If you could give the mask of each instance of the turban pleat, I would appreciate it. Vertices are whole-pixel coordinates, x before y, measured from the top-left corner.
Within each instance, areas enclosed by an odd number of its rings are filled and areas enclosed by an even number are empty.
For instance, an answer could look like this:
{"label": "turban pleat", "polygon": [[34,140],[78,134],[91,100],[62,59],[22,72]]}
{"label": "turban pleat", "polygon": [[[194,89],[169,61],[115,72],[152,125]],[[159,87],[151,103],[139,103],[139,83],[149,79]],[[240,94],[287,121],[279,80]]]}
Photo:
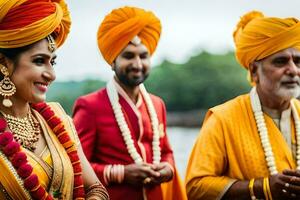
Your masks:
{"label": "turban pleat", "polygon": [[106,16],[99,28],[97,38],[98,36],[98,46],[105,60],[110,64],[111,64],[120,53],[128,44],[135,36],[139,36],[142,42],[148,49],[151,55],[152,55],[155,50],[158,43],[159,37],[160,39],[161,25],[159,19],[152,13],[139,8],[129,7],[125,7],[113,10],[110,14]]}
{"label": "turban pleat", "polygon": [[0,18],[0,48],[15,48],[25,46],[31,44],[40,40],[44,38],[48,35],[54,33],[56,36],[56,42],[57,46],[61,46],[65,40],[69,32],[71,22],[68,9],[64,1],[34,0],[20,1],[23,3],[18,3],[19,1],[15,0],[9,0],[1,3],[0,8],[1,13]]}
{"label": "turban pleat", "polygon": [[248,69],[251,63],[257,60],[260,60],[277,52],[292,47],[300,50],[300,24],[298,20],[294,18],[288,18],[284,19],[271,17],[265,17],[262,13],[255,11],[249,13],[242,17],[240,21],[234,34],[234,39],[236,47],[236,56],[241,65]]}

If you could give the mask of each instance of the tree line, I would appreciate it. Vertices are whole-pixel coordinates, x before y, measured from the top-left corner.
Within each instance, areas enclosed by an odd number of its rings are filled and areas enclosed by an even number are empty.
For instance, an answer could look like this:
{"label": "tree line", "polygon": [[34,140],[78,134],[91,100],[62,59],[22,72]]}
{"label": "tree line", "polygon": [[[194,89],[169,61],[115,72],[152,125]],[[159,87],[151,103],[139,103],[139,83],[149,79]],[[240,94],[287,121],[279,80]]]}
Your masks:
{"label": "tree line", "polygon": [[[190,58],[187,62],[180,64],[173,63],[167,60],[163,61],[159,66],[153,67],[150,75],[145,84],[148,91],[161,97],[165,102],[168,111],[181,112],[204,109],[217,105],[240,94],[248,92],[251,87],[247,80],[247,71],[237,63],[233,52],[229,52],[225,54],[214,54],[204,51]],[[105,86],[105,82],[101,80],[86,80],[82,81],[54,82],[50,88],[47,97],[47,101],[56,101],[60,103],[69,114],[71,114],[73,105],[76,98],[80,96],[91,92]]]}

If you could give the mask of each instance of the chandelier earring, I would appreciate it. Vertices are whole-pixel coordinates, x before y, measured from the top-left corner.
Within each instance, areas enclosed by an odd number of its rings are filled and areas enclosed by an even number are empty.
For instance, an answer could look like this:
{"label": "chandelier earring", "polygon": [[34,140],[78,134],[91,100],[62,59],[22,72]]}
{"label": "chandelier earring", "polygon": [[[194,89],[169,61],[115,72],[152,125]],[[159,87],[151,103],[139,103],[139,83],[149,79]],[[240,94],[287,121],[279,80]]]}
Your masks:
{"label": "chandelier earring", "polygon": [[1,72],[4,76],[4,77],[0,82],[0,95],[2,95],[4,97],[2,102],[3,106],[7,107],[11,107],[12,106],[12,102],[9,98],[16,92],[16,88],[13,82],[10,80],[9,75],[8,69],[4,65],[0,64]]}

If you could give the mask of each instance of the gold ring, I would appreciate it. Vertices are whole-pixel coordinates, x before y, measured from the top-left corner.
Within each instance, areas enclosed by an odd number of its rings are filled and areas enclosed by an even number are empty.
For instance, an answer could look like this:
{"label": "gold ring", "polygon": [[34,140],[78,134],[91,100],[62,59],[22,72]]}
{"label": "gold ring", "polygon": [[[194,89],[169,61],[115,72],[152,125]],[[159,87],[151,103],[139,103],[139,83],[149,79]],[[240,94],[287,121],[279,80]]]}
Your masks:
{"label": "gold ring", "polygon": [[143,180],[143,184],[147,184],[151,182],[151,178],[149,177],[147,177]]}
{"label": "gold ring", "polygon": [[285,183],[285,187],[287,188],[291,185],[289,183]]}

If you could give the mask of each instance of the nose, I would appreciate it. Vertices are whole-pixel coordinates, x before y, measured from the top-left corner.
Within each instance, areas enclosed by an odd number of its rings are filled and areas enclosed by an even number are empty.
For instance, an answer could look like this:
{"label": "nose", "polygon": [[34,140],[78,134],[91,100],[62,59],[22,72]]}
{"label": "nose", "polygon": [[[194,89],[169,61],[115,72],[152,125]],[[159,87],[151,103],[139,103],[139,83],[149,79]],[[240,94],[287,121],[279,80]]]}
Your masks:
{"label": "nose", "polygon": [[133,67],[138,68],[142,68],[142,61],[140,57],[138,56],[137,55],[133,62]]}
{"label": "nose", "polygon": [[291,63],[290,61],[289,66],[287,71],[288,75],[293,76],[299,75],[300,71],[299,67],[294,63],[295,62],[291,60]]}
{"label": "nose", "polygon": [[44,70],[42,74],[43,78],[44,78],[49,82],[51,82],[55,80],[56,78],[56,74],[52,66],[48,67],[45,71]]}

